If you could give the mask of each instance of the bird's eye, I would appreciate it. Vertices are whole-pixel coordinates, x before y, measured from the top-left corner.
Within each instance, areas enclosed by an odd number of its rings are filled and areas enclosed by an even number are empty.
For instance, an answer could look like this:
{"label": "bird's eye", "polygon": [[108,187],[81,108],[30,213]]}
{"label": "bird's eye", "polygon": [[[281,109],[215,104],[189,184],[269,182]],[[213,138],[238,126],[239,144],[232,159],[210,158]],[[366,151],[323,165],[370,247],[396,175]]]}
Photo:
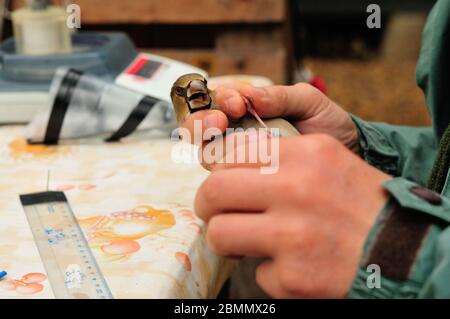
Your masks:
{"label": "bird's eye", "polygon": [[175,89],[175,93],[178,95],[183,95],[183,89],[179,87],[176,87]]}

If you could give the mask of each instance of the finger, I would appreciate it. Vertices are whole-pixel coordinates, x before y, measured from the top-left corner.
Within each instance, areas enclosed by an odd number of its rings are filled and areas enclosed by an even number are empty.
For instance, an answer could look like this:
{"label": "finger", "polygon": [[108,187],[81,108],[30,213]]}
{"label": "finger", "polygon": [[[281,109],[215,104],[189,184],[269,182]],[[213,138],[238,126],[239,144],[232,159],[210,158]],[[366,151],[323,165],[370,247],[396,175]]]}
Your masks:
{"label": "finger", "polygon": [[266,175],[260,174],[259,170],[238,168],[231,170],[223,170],[212,173],[203,183],[198,189],[194,204],[196,213],[198,216],[207,222],[214,216],[225,212],[240,211],[249,211],[257,212],[264,211],[269,207],[271,194],[270,180],[268,180]]}
{"label": "finger", "polygon": [[242,213],[231,213],[219,215],[212,218],[208,225],[208,231],[206,237],[210,248],[217,254],[223,256],[252,256],[256,257],[271,256],[274,250],[274,239],[270,232],[270,226],[273,222],[268,214],[261,213],[249,214],[244,212]]}
{"label": "finger", "polygon": [[[252,131],[244,133],[237,133],[226,137],[227,139],[224,143],[224,150],[221,159],[216,158],[214,163],[210,163],[211,170],[219,170],[235,168],[251,168],[272,167],[279,164],[280,139],[268,137],[268,136],[265,130],[261,130],[257,131]],[[203,149],[204,155],[210,154],[208,152],[209,146]]]}
{"label": "finger", "polygon": [[[262,117],[268,118],[281,117],[287,118],[291,117],[297,119],[307,119],[316,115],[321,107],[323,107],[327,100],[321,92],[315,88],[305,83],[300,83],[292,86],[271,86],[263,87],[241,86],[239,92],[243,96],[247,97],[252,103],[257,113]],[[237,103],[229,107],[237,108]]]}
{"label": "finger", "polygon": [[224,168],[237,166],[242,167],[259,167],[263,164],[267,163],[267,159],[270,154],[265,150],[271,151],[270,146],[275,145],[276,141],[273,142],[269,141],[267,135],[264,130],[258,131],[253,130],[248,132],[241,132],[218,136],[212,141],[199,150],[199,159],[203,166],[210,170],[216,169],[216,167]]}
{"label": "finger", "polygon": [[215,135],[221,134],[225,131],[228,126],[228,120],[225,114],[218,110],[204,110],[206,111],[201,111],[191,114],[183,124],[182,127],[186,130],[180,130],[180,134],[183,140],[187,141],[193,144],[202,145],[204,141],[208,141]]}
{"label": "finger", "polygon": [[208,86],[210,89],[215,91],[225,89],[231,89],[238,90],[243,84],[244,83],[238,82],[237,82],[233,80],[226,82],[219,83],[215,83],[214,80],[208,82]]}
{"label": "finger", "polygon": [[216,106],[231,118],[236,119],[243,117],[247,112],[245,103],[240,93],[239,93],[241,85],[236,85],[233,87],[220,87],[216,89],[215,94],[215,102]]}
{"label": "finger", "polygon": [[258,171],[264,175],[271,175],[276,174],[281,166],[281,162],[295,161],[297,165],[302,161],[306,160],[311,148],[316,147],[316,140],[313,135],[307,136],[297,136],[284,138],[268,137],[262,130],[239,133],[234,133],[229,135],[217,137],[217,139],[200,149],[199,150],[199,158],[203,166],[211,171],[217,171],[226,169],[245,168],[259,169]]}
{"label": "finger", "polygon": [[276,265],[275,261],[271,260],[268,260],[259,265],[256,270],[256,282],[261,289],[266,293],[271,296],[275,298],[282,298],[286,297],[286,296],[281,286]]}

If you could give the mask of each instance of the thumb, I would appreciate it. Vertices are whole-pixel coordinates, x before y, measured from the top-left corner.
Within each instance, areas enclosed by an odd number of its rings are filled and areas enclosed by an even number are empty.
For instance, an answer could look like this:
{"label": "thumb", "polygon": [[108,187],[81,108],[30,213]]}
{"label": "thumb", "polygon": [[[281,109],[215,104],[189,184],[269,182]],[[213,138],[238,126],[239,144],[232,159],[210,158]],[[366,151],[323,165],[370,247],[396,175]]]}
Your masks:
{"label": "thumb", "polygon": [[246,108],[245,103],[242,97],[245,97],[251,100],[256,111],[261,117],[268,118],[280,117],[289,118],[296,120],[305,120],[318,114],[327,104],[328,99],[324,94],[314,87],[305,83],[300,83],[290,86],[278,86],[256,87],[246,85],[242,85],[233,89],[227,88],[218,88],[216,94],[216,103],[222,111],[232,118],[240,118],[246,114]]}
{"label": "thumb", "polygon": [[201,111],[191,114],[183,124],[181,127],[187,130],[185,131],[181,130],[180,132],[182,139],[193,144],[200,144],[199,146],[203,145],[203,143],[208,141],[215,135],[219,133],[223,133],[228,126],[228,120],[225,114],[218,110],[204,110],[206,111]]}

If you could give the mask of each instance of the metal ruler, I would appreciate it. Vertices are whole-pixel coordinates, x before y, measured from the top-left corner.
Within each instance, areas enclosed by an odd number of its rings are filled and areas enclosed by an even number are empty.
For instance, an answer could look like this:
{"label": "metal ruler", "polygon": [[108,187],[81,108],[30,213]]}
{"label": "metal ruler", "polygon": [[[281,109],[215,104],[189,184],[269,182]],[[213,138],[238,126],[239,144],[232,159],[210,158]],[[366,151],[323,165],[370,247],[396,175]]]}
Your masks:
{"label": "metal ruler", "polygon": [[92,252],[75,217],[64,193],[48,191],[39,193],[20,195],[20,199],[26,215],[55,297],[63,299],[99,299],[112,298],[111,292],[104,278]]}

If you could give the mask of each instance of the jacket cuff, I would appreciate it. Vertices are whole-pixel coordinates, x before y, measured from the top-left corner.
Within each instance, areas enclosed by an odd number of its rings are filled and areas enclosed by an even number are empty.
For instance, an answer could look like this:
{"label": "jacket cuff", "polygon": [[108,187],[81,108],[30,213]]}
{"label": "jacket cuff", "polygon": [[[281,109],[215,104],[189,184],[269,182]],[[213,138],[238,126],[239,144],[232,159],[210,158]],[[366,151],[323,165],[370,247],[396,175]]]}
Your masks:
{"label": "jacket cuff", "polygon": [[370,164],[391,175],[397,175],[400,157],[399,153],[393,145],[389,141],[376,127],[352,114],[349,114],[356,126],[358,132],[360,148],[360,155]]}
{"label": "jacket cuff", "polygon": [[383,186],[400,204],[403,207],[415,210],[435,217],[445,222],[450,223],[450,199],[404,178],[394,178],[384,183]]}
{"label": "jacket cuff", "polygon": [[450,223],[450,200],[434,192],[403,178],[396,178],[386,182],[383,186],[391,195],[371,230],[366,241],[362,260],[348,296],[350,298],[418,298],[424,285],[433,269],[435,248],[441,231]]}

